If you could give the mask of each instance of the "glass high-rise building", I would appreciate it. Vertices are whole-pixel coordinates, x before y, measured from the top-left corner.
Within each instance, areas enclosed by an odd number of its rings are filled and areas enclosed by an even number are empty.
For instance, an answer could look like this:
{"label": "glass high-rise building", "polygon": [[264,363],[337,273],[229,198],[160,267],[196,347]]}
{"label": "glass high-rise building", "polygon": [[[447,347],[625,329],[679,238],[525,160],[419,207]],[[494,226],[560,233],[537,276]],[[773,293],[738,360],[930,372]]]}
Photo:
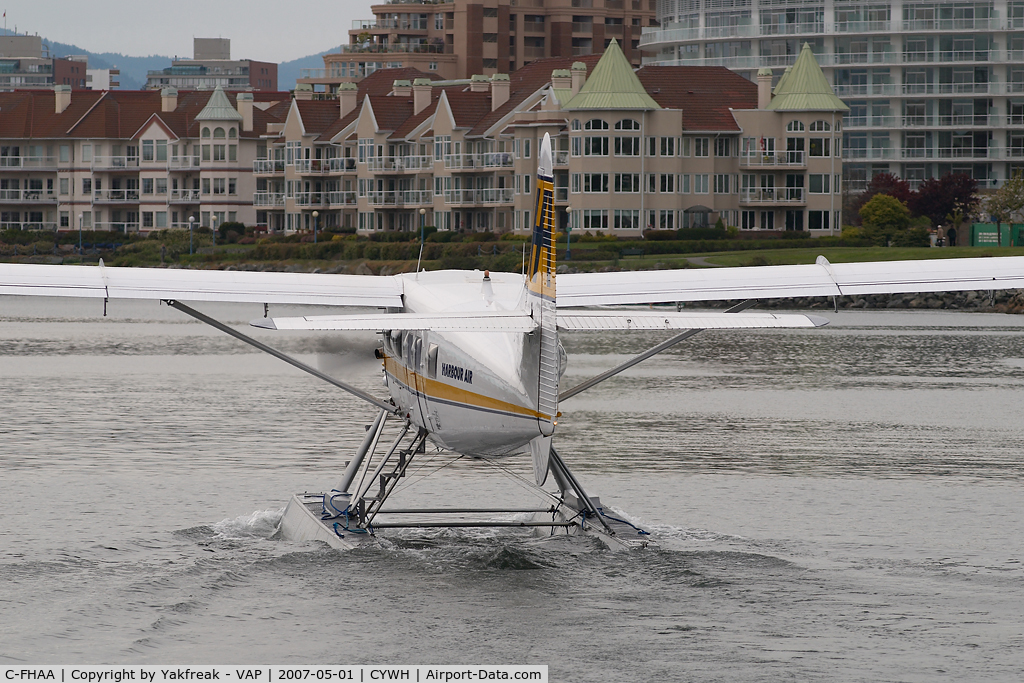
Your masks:
{"label": "glass high-rise building", "polygon": [[646,29],[640,39],[645,64],[725,66],[754,80],[759,67],[772,67],[776,81],[794,61],[804,43],[809,43],[829,81],[851,110],[844,120],[844,169],[850,190],[861,188],[876,173],[889,172],[908,180],[912,184],[951,172],[965,172],[977,179],[980,187],[997,187],[1015,172],[1024,170],[1024,0],[939,1],[805,0],[657,0],[659,27]]}

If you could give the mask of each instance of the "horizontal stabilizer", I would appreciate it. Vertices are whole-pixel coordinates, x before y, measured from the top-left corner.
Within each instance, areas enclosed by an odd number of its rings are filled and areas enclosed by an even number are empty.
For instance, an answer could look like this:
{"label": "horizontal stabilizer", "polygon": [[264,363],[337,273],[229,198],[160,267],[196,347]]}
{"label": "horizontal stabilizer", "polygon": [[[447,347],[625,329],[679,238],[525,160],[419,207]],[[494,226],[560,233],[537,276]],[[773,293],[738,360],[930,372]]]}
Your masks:
{"label": "horizontal stabilizer", "polygon": [[203,270],[24,264],[0,264],[0,295],[22,295],[169,300],[242,302],[276,304],[310,304],[343,306],[402,307],[403,282],[397,277],[352,275]]}
{"label": "horizontal stabilizer", "polygon": [[271,329],[286,330],[419,330],[446,331],[509,332],[532,332],[537,326],[531,317],[520,312],[461,312],[426,314],[408,313],[358,315],[287,317],[253,320],[250,325]]}
{"label": "horizontal stabilizer", "polygon": [[563,311],[558,313],[558,328],[566,330],[656,330],[703,329],[780,328],[818,327],[828,324],[828,320],[823,317],[797,314],[701,312],[697,313],[668,311],[664,312],[642,311],[635,312],[611,311]]}

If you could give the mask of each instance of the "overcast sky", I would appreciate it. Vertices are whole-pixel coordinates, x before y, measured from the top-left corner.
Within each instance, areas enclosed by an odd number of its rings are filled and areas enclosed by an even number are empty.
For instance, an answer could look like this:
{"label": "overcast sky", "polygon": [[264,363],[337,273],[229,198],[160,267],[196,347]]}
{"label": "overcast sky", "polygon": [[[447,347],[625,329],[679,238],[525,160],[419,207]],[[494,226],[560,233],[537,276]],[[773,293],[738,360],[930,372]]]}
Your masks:
{"label": "overcast sky", "polygon": [[280,62],[320,52],[348,42],[347,33],[353,19],[372,18],[371,0],[172,0],[168,2],[150,2],[146,0],[0,0],[0,10],[6,11],[6,26],[13,31],[16,25],[20,33],[38,34],[54,41],[73,44],[92,52],[115,52],[133,56],[161,55],[192,57],[192,37],[230,37],[232,58]]}

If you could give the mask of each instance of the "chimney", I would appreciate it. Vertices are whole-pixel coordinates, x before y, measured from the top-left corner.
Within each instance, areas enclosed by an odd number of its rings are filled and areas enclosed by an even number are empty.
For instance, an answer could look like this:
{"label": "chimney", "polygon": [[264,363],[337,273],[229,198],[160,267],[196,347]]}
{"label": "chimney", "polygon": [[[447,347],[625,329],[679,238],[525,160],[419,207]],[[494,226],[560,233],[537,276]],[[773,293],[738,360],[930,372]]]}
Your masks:
{"label": "chimney", "polygon": [[772,98],[772,81],[773,77],[772,70],[766,67],[761,67],[757,73],[758,103],[758,109],[766,109]]}
{"label": "chimney", "polygon": [[557,69],[552,71],[551,76],[551,87],[555,89],[570,89],[572,86],[572,75],[569,69]]}
{"label": "chimney", "polygon": [[237,93],[236,100],[236,108],[242,117],[242,132],[253,132],[253,117],[254,99],[252,94],[247,92]]}
{"label": "chimney", "polygon": [[356,108],[358,91],[357,84],[350,82],[340,83],[338,90],[338,98],[340,105],[340,118],[344,117]]}
{"label": "chimney", "polygon": [[486,75],[476,74],[470,78],[470,92],[487,92],[489,89],[489,79]]}
{"label": "chimney", "polygon": [[492,76],[490,81],[491,97],[491,110],[494,111],[508,101],[510,94],[510,80],[507,74],[496,73]]}
{"label": "chimney", "polygon": [[165,88],[161,90],[161,112],[173,112],[177,107],[177,101],[178,93],[176,88],[170,87],[172,88]]}
{"label": "chimney", "polygon": [[304,83],[298,83],[293,92],[294,99],[299,100],[313,100],[314,95],[312,85]]}
{"label": "chimney", "polygon": [[393,81],[392,95],[399,97],[408,97],[412,95],[412,82],[406,79],[401,79]]}
{"label": "chimney", "polygon": [[432,89],[431,80],[426,78],[417,78],[412,83],[412,91],[414,106],[414,113],[417,114],[424,110],[431,103]]}
{"label": "chimney", "polygon": [[55,97],[55,113],[59,114],[66,110],[71,103],[72,91],[71,87],[67,85],[57,85],[54,87]]}
{"label": "chimney", "polygon": [[587,74],[587,70],[586,65],[582,62],[573,62],[571,69],[571,85],[572,93],[575,97],[583,86],[586,80]]}

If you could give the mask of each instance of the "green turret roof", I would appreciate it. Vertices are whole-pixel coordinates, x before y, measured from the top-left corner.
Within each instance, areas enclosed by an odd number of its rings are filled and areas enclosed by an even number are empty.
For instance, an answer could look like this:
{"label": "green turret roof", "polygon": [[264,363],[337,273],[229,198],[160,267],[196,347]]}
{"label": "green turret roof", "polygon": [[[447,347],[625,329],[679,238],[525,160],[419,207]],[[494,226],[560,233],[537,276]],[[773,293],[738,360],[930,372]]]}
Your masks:
{"label": "green turret roof", "polygon": [[805,43],[794,65],[780,80],[774,91],[775,95],[765,109],[777,111],[848,111],[849,109],[835,94],[817,62],[809,45]]}
{"label": "green turret roof", "polygon": [[232,105],[229,99],[220,86],[213,91],[207,104],[195,118],[196,121],[208,120],[223,121],[242,121],[242,117]]}
{"label": "green turret roof", "polygon": [[563,106],[565,110],[600,109],[614,109],[649,110],[661,108],[655,100],[649,96],[622,52],[617,42],[613,39],[578,93]]}

